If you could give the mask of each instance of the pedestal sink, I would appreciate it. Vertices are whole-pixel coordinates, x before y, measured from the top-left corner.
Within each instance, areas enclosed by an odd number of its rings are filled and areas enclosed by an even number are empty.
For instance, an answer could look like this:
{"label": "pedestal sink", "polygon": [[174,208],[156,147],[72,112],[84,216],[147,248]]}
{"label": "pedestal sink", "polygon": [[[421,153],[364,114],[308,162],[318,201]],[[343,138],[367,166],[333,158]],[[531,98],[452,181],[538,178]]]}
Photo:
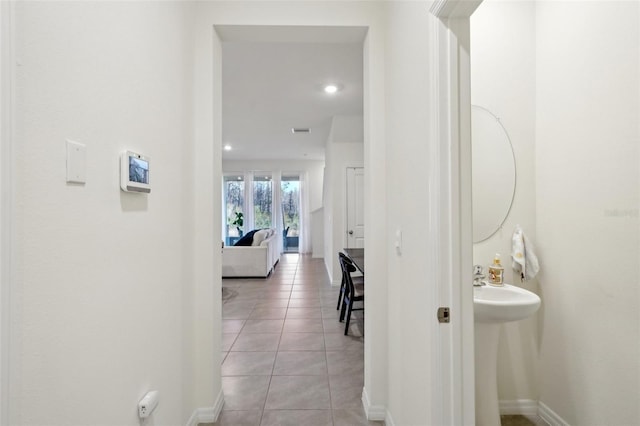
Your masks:
{"label": "pedestal sink", "polygon": [[475,380],[476,426],[500,426],[497,384],[497,353],[500,327],[502,323],[521,320],[530,316],[538,310],[541,303],[539,296],[527,290],[507,284],[503,286],[486,285],[474,288],[475,356]]}

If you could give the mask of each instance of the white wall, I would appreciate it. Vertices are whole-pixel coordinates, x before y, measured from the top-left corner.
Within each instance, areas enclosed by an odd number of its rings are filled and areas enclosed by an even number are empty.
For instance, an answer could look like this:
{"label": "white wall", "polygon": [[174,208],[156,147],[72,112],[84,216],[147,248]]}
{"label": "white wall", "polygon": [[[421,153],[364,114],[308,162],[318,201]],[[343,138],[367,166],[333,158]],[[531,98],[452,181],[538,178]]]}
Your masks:
{"label": "white wall", "polygon": [[[191,151],[189,130],[192,123],[186,86],[192,74],[182,59],[189,58],[189,23],[182,22],[182,6],[172,3],[20,3],[20,49],[24,55],[19,87],[18,143],[17,264],[15,351],[14,424],[55,423],[135,424],[135,402],[150,385],[159,388],[164,396],[155,423],[183,424],[192,397],[198,407],[211,406],[220,390],[220,259],[212,242],[220,241],[217,199],[222,166],[220,159],[221,113],[220,94],[220,47],[214,24],[331,25],[368,26],[364,58],[365,68],[364,142],[367,280],[365,362],[365,399],[371,414],[384,414],[387,408],[398,424],[433,424],[440,408],[433,405],[438,373],[432,369],[434,324],[425,320],[425,307],[432,307],[433,268],[424,258],[425,222],[438,208],[424,202],[430,184],[423,160],[429,143],[428,34],[430,21],[426,4],[409,2],[222,2],[197,2],[195,30],[195,100],[194,157],[183,158],[176,171],[175,152]],[[132,144],[153,157],[155,166],[172,172],[156,178],[146,206],[119,192],[114,154]],[[63,184],[64,154],[59,147],[68,136],[89,144],[89,183],[84,187],[68,187]],[[97,383],[108,412],[86,413],[88,392]],[[388,242],[398,225],[406,230],[402,257],[396,257]],[[181,382],[181,373],[195,371],[199,380],[189,383]],[[175,202],[182,199],[194,207],[191,213]],[[158,334],[145,334],[153,320]],[[175,348],[188,348],[183,357]],[[132,233],[145,239],[126,239]],[[392,329],[393,345],[386,337]],[[191,253],[194,265],[186,263]]]}
{"label": "white wall", "polygon": [[[514,2],[495,0],[485,0],[471,17],[471,64],[472,104],[487,108],[499,117],[511,140],[516,160],[516,188],[512,208],[502,228],[490,238],[474,245],[474,264],[480,264],[487,268],[496,253],[501,253],[507,282],[538,293],[537,280],[521,283],[519,277],[515,277],[511,265],[511,238],[515,225],[520,224],[532,242],[536,244],[535,197],[535,100],[536,92],[535,61],[535,5],[534,1]],[[537,328],[538,314],[528,319],[505,324],[501,331],[498,360],[498,378],[499,400],[538,400],[537,374],[538,370],[539,342]],[[481,164],[473,164],[474,168],[487,167]]]}
{"label": "white wall", "polygon": [[337,143],[363,143],[364,137],[363,119],[362,115],[339,115],[332,117],[331,127],[328,138],[328,140]]}
{"label": "white wall", "polygon": [[334,285],[339,285],[341,278],[341,273],[338,261],[338,252],[346,247],[346,168],[351,167],[364,167],[364,147],[363,140],[356,139],[362,135],[363,123],[363,116],[337,116],[332,119],[332,124],[325,150],[325,158],[327,178],[325,182],[325,200],[330,199],[324,209],[325,245],[325,265]]}
{"label": "white wall", "polygon": [[311,231],[312,253],[312,258],[324,258],[324,208],[320,208],[311,212]]}
{"label": "white wall", "polygon": [[[505,326],[498,358],[500,399],[538,399],[568,424],[637,424],[640,418],[636,402],[640,391],[640,347],[637,337],[640,333],[638,273],[640,255],[639,182],[639,36],[640,13],[638,3],[568,2],[502,2],[486,0],[472,17],[473,101],[497,112],[510,133],[517,159],[518,183],[514,205],[503,232],[474,247],[475,263],[487,263],[495,251],[507,253],[512,226],[519,222],[536,244],[542,267],[538,282],[523,285],[541,294],[542,306],[537,323],[526,320]],[[613,265],[610,270],[599,265]]]}
{"label": "white wall", "polygon": [[12,115],[12,71],[14,67],[11,19],[11,3],[3,1],[0,5],[0,313],[0,377],[0,424],[9,424],[8,413],[9,375],[10,370],[9,359],[9,340],[11,319],[9,298],[11,287],[12,264],[11,257],[13,231],[12,226],[13,191],[11,178],[12,174]]}
{"label": "white wall", "polygon": [[640,423],[640,288],[638,283],[640,251],[639,197],[640,139],[638,121],[640,114],[640,14],[638,2],[539,2],[536,16],[537,46],[536,206],[538,245],[542,269],[539,279],[542,299],[540,400],[571,425],[628,425]]}
{"label": "white wall", "polygon": [[[425,256],[426,247],[428,207],[425,185],[428,181],[428,171],[424,164],[428,154],[429,136],[429,53],[422,43],[429,35],[428,8],[419,3],[394,3],[389,15],[389,33],[397,36],[388,38],[387,47],[389,54],[385,76],[385,91],[387,95],[387,159],[386,163],[388,178],[386,185],[387,200],[384,207],[387,211],[388,225],[385,230],[389,243],[384,249],[389,262],[389,284],[387,294],[389,309],[389,407],[395,425],[430,425],[429,413],[423,409],[433,397],[428,381],[433,353],[429,347],[429,322],[425,321],[430,275]],[[402,230],[402,256],[398,255],[392,245],[397,230]]]}
{"label": "white wall", "polygon": [[[334,262],[330,260],[334,254],[333,231],[333,208],[333,194],[332,181],[333,183],[331,168],[326,165],[327,158],[327,151],[325,148],[325,165],[323,177],[323,238],[324,242],[323,249],[323,253],[324,263],[329,277],[333,282],[334,270]],[[331,162],[329,159],[329,165]]]}
{"label": "white wall", "polygon": [[[49,2],[43,3],[21,2],[16,4],[15,35],[16,39],[15,168],[15,210],[14,283],[12,294],[11,424],[70,424],[139,425],[135,404],[152,388],[160,392],[160,403],[148,424],[185,424],[196,405],[194,358],[192,267],[189,261],[193,242],[190,227],[193,211],[192,180],[192,27],[190,6],[182,2]],[[152,194],[146,195],[123,193],[119,187],[119,153],[128,148],[151,156]],[[87,145],[87,182],[83,185],[65,184],[65,141],[67,137]]]}
{"label": "white wall", "polygon": [[[433,174],[426,165],[437,141],[432,139],[431,78],[433,72],[429,49],[425,46],[432,33],[432,25],[427,6],[418,2],[391,2],[388,10],[387,59],[385,72],[386,116],[386,170],[367,170],[372,173],[386,173],[386,180],[378,190],[386,190],[387,227],[375,231],[386,233],[388,243],[383,251],[389,262],[388,280],[389,380],[389,411],[395,425],[418,425],[441,424],[436,421],[438,411],[445,409],[433,405],[438,388],[430,384],[439,382],[438,372],[432,369],[440,349],[433,347],[432,342],[437,341],[433,329],[437,326],[433,296],[437,278],[436,265],[431,264],[427,251],[430,238],[430,227],[440,207],[429,203],[429,190],[436,184],[432,180]],[[402,230],[402,249],[399,255],[394,246],[396,230]]]}

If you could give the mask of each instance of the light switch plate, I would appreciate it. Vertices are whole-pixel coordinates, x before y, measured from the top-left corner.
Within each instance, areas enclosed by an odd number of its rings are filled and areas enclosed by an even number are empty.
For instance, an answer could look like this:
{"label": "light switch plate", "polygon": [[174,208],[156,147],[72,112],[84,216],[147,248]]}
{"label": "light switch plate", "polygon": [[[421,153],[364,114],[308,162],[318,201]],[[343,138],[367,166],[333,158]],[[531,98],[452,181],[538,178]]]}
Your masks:
{"label": "light switch plate", "polygon": [[66,161],[67,172],[66,177],[66,181],[70,183],[86,183],[86,145],[69,140],[67,140],[66,151],[67,156]]}

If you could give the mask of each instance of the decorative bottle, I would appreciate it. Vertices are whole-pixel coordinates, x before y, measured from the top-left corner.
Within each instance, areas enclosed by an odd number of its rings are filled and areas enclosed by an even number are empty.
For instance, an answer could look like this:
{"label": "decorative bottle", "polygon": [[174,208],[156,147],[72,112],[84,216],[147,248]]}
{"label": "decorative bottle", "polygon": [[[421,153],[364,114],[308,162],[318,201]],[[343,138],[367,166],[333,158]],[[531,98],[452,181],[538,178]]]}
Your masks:
{"label": "decorative bottle", "polygon": [[489,266],[488,271],[489,283],[496,286],[500,286],[504,285],[503,279],[504,275],[504,268],[500,262],[500,255],[496,254],[492,265]]}

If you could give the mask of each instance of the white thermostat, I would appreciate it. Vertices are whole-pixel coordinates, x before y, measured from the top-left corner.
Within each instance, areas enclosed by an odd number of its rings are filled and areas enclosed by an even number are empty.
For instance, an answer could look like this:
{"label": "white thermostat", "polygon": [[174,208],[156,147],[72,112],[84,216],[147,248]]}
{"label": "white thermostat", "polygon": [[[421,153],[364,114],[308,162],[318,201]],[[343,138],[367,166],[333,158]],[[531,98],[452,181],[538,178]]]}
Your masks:
{"label": "white thermostat", "polygon": [[120,185],[122,190],[127,192],[150,193],[151,191],[149,172],[150,158],[131,151],[126,151],[121,154],[120,168],[121,174],[121,180]]}

